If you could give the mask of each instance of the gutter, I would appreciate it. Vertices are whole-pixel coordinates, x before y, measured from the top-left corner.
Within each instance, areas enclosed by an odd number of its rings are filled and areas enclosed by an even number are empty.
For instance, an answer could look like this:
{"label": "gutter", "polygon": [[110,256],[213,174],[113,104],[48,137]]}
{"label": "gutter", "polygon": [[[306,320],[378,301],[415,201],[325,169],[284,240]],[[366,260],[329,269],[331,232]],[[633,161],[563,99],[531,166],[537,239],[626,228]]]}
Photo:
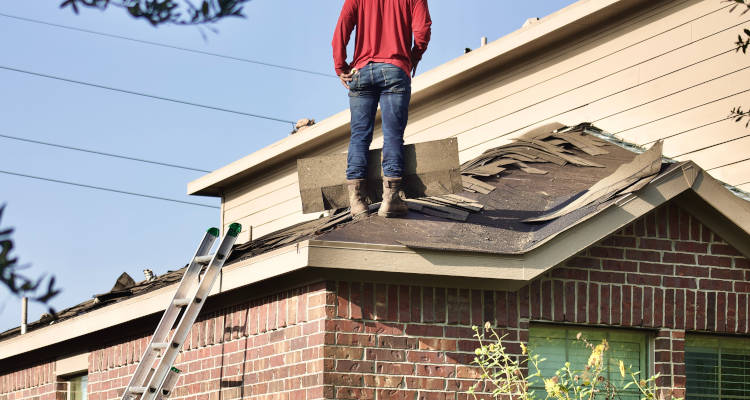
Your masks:
{"label": "gutter", "polygon": [[[416,104],[467,79],[485,74],[522,56],[542,49],[546,46],[564,39],[592,26],[597,26],[631,7],[654,2],[646,0],[581,0],[540,20],[536,23],[518,30],[416,77],[412,84],[412,104]],[[188,183],[187,194],[194,195],[220,197],[222,190],[236,182],[263,172],[272,165],[295,159],[317,148],[347,137],[349,133],[349,110],[344,110],[306,129],[304,134],[290,136],[230,164]]]}

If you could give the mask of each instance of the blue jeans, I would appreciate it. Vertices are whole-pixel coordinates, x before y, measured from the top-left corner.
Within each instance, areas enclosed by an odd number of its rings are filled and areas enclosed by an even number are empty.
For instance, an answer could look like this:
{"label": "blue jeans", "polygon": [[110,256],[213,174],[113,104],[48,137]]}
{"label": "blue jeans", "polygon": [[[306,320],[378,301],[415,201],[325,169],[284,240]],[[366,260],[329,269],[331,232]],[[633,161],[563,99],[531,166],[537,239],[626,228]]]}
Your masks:
{"label": "blue jeans", "polygon": [[411,93],[411,79],[405,71],[398,67],[385,63],[369,63],[352,76],[349,93],[351,117],[351,136],[348,150],[346,175],[347,179],[362,179],[367,177],[368,151],[373,138],[374,122],[378,104],[380,102],[382,118],[382,128],[384,139],[382,158],[383,174],[387,177],[402,177],[403,169],[403,136],[408,118],[408,109]]}

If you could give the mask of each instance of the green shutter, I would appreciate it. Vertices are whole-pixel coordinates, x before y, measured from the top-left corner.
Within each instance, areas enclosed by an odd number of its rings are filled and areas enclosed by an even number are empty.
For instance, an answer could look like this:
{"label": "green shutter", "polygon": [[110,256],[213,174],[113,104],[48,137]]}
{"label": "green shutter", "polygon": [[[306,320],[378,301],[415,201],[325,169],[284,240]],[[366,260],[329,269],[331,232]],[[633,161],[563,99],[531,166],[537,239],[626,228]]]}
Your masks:
{"label": "green shutter", "polygon": [[[628,375],[624,380],[619,373],[619,360],[623,360],[626,366],[630,365],[634,371],[644,371],[641,373],[648,377],[647,343],[648,339],[647,333],[598,329],[569,327],[550,327],[530,326],[529,346],[532,352],[546,359],[541,366],[542,377],[549,378],[554,376],[556,370],[564,366],[565,362],[569,360],[572,369],[582,370],[586,364],[591,353],[576,337],[579,332],[591,342],[595,344],[601,343],[602,339],[607,339],[610,347],[609,351],[605,354],[607,366],[605,373],[605,377],[618,388],[622,388],[630,380]],[[620,398],[624,400],[639,400],[639,392],[632,387],[625,391],[619,390]],[[543,383],[537,380],[533,386],[538,393],[545,393]]]}
{"label": "green shutter", "polygon": [[690,336],[686,337],[686,400],[745,399],[750,399],[750,340],[745,339],[722,337],[721,338],[696,336]]}

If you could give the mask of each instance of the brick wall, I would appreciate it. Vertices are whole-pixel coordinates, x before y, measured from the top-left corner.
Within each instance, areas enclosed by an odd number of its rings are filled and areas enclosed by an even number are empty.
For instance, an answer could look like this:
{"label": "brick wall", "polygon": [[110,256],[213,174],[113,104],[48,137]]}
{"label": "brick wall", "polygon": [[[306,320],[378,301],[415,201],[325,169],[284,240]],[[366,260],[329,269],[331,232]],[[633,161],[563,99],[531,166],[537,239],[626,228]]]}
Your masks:
{"label": "brick wall", "polygon": [[[538,323],[642,329],[652,334],[650,362],[654,371],[663,374],[657,383],[664,388],[676,388],[676,396],[685,395],[685,337],[692,332],[731,334],[749,334],[748,309],[750,298],[750,261],[685,212],[671,205],[656,210],[553,269],[517,291],[490,290],[352,281],[325,282],[292,290],[206,314],[195,325],[176,366],[183,371],[172,398],[182,400],[283,399],[358,399],[461,400],[470,398],[464,392],[477,381],[478,369],[470,364],[476,344],[471,327],[489,321],[506,335],[505,342],[510,353],[520,354],[520,343],[528,341],[530,325]],[[92,349],[89,366],[89,394],[92,400],[118,400],[149,338],[137,337]],[[54,371],[47,365],[3,376],[0,400],[24,399],[54,392]]]}
{"label": "brick wall", "polygon": [[346,282],[338,282],[335,319],[328,321],[327,331],[335,334],[335,342],[327,347],[325,382],[333,386],[331,390],[334,399],[374,398],[463,399],[467,396],[461,393],[473,383],[478,371],[469,364],[476,346],[470,327],[490,321],[504,333],[509,352],[519,354],[519,341],[527,342],[529,325],[536,322],[647,329],[653,333],[651,361],[655,372],[662,374],[657,383],[662,388],[675,388],[675,395],[684,396],[685,381],[684,346],[686,331],[731,334],[750,334],[747,312],[750,289],[750,261],[688,214],[674,206],[665,206],[640,219],[545,274],[521,289],[513,292]]}
{"label": "brick wall", "polygon": [[55,400],[59,389],[55,383],[55,378],[53,364],[52,362],[45,362],[20,370],[0,375],[0,400]]}

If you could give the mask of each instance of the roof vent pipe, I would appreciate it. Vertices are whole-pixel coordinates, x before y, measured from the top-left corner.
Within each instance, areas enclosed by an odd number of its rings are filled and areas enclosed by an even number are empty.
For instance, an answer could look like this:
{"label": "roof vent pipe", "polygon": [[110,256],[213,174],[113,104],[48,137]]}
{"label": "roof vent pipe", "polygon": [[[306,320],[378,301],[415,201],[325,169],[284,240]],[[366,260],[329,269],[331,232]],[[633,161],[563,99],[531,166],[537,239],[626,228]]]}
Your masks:
{"label": "roof vent pipe", "polygon": [[154,281],[156,277],[151,269],[144,269],[143,271],[145,279],[148,282]]}
{"label": "roof vent pipe", "polygon": [[27,330],[27,322],[28,302],[28,298],[24,296],[23,298],[22,296],[21,309],[22,307],[21,314],[21,325],[20,329],[21,331],[21,335],[26,334]]}
{"label": "roof vent pipe", "polygon": [[487,45],[487,37],[483,36],[482,38],[481,36],[480,47],[486,46],[484,45]]}

